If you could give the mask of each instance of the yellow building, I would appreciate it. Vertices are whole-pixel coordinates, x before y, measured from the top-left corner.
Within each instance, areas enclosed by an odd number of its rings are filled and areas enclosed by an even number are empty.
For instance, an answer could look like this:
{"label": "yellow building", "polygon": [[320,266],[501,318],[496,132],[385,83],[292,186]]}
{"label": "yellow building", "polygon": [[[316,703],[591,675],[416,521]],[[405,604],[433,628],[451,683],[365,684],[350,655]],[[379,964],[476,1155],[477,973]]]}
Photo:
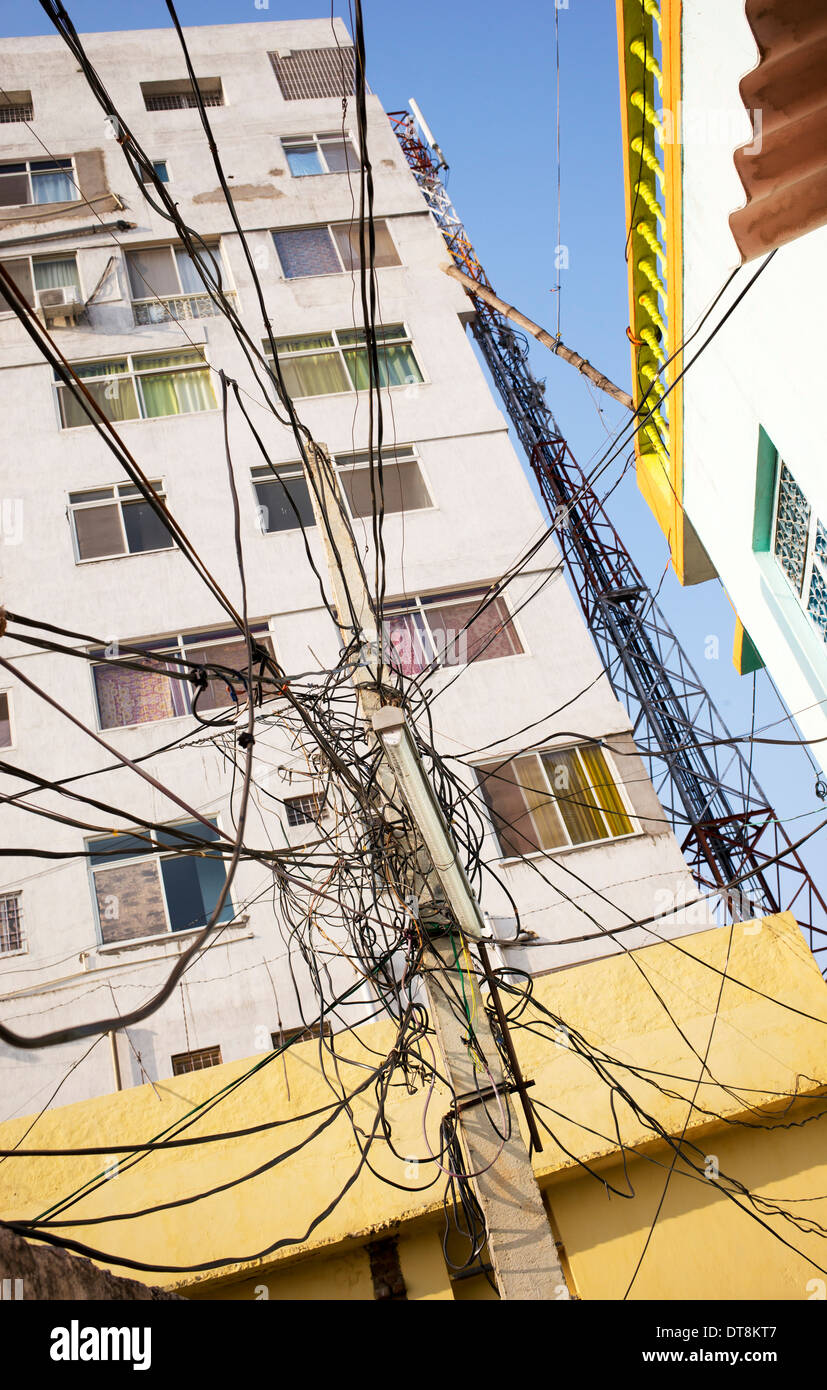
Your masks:
{"label": "yellow building", "polygon": [[[623,1299],[676,1299],[789,1299],[823,1298],[827,1247],[817,1231],[827,1189],[827,987],[792,917],[784,915],[718,928],[535,978],[532,1004],[514,1029],[518,1055],[549,1133],[535,1163],[573,1294],[582,1299]],[[444,1178],[422,1160],[426,1089],[394,1088],[388,1108],[397,1159],[382,1142],[371,1150],[372,1167],[404,1188],[390,1186],[366,1168],[336,1202],[360,1162],[352,1124],[330,1108],[334,1098],[321,1068],[319,1044],[311,1040],[278,1057],[266,1055],[44,1113],[28,1134],[31,1117],[0,1125],[0,1149],[58,1149],[200,1137],[259,1127],[257,1133],[118,1156],[14,1157],[2,1164],[0,1206],[5,1221],[55,1216],[69,1194],[83,1193],[61,1216],[60,1236],[148,1265],[216,1265],[194,1273],[139,1271],[136,1277],[203,1299],[473,1299],[495,1297],[483,1275],[452,1281],[442,1250]],[[366,1074],[357,1064],[372,1049],[382,1054],[393,1044],[393,1026],[380,1021],[338,1038],[341,1082],[352,1090]],[[375,1112],[371,1087],[353,1101],[354,1120],[369,1133]],[[425,1121],[432,1148],[448,1098],[435,1092]],[[255,1253],[291,1237],[300,1241],[254,1259]],[[312,1143],[277,1162],[317,1127]],[[684,1139],[679,1158],[668,1137]]]}

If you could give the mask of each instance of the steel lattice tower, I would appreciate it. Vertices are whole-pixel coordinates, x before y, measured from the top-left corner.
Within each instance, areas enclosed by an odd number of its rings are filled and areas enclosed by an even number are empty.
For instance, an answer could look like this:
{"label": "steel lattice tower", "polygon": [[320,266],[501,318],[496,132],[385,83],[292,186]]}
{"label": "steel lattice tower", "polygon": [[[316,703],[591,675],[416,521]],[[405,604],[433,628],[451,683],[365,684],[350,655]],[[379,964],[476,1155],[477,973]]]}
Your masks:
{"label": "steel lattice tower", "polygon": [[[615,692],[630,714],[635,740],[696,881],[703,890],[718,890],[730,918],[735,921],[792,910],[815,952],[827,953],[827,904],[736,744],[720,742],[731,738],[726,725],[559,430],[541,385],[529,370],[527,344],[502,315],[475,298],[474,335],[529,460],[557,534],[569,574],[605,670]],[[440,176],[443,166],[419,137],[408,112],[389,113],[393,130],[457,267],[480,283],[492,289]]]}

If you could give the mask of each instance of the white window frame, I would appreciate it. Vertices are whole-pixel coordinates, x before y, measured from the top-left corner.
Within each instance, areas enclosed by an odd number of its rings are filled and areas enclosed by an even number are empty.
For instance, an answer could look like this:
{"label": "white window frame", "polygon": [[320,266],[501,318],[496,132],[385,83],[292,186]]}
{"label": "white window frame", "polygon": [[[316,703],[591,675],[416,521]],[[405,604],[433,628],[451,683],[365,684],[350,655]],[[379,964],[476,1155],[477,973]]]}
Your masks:
{"label": "white window frame", "polygon": [[[386,512],[386,520],[396,516],[408,518],[418,514],[430,512],[438,510],[433,487],[418,446],[412,443],[388,445],[383,448],[383,467],[392,466],[396,463],[416,462],[424,489],[429,499],[428,505],[411,509],[403,509],[393,512]],[[352,450],[332,455],[338,475],[369,470],[370,464],[368,450]],[[344,488],[341,491],[344,507],[354,524],[363,523],[370,518],[353,513]]]}
{"label": "white window frame", "polygon": [[[19,261],[24,260],[28,262],[30,279],[31,279],[33,300],[31,307],[35,307],[34,298],[37,292],[34,280],[34,263],[42,261],[74,260],[78,283],[81,306],[86,300],[77,252],[61,253],[50,255],[25,253],[18,255],[8,255],[0,250],[0,261]],[[12,309],[0,308],[0,318],[8,318],[17,317]]]}
{"label": "white window frame", "polygon": [[[389,623],[396,617],[403,617],[411,613],[417,613],[427,636],[427,642],[432,654],[422,671],[433,667],[434,673],[441,671],[451,671],[468,666],[467,662],[444,663],[440,658],[427,616],[428,609],[438,606],[445,608],[462,603],[474,598],[483,599],[487,592],[487,587],[473,587],[466,590],[450,590],[446,598],[441,591],[414,596],[398,603],[391,600],[384,609],[385,620]],[[522,630],[504,594],[499,594],[499,598],[508,612],[508,624],[517,636],[522,650],[486,660],[504,660],[520,658],[530,655]]]}
{"label": "white window frame", "polygon": [[[482,785],[486,777],[485,767],[489,764],[475,763],[473,767],[477,777],[477,786],[491,833],[497,846],[501,863],[516,864],[525,859],[544,858],[629,840],[641,833],[641,826],[626,789],[619,777],[618,767],[610,749],[601,743],[600,750],[632,828],[628,833],[575,843],[571,840],[562,815],[557,804],[557,796],[542,760],[544,756],[552,757],[556,754],[578,752],[581,748],[592,746],[581,742],[546,746],[515,751],[496,760],[506,765],[521,757],[534,756],[542,772],[557,821],[567,842],[555,848],[528,851],[522,855],[504,853],[500,835],[482,791]],[[609,830],[609,822],[600,806],[595,808]],[[534,824],[532,810],[526,805],[526,812]]]}
{"label": "white window frame", "polygon": [[[26,203],[10,204],[0,204],[0,208],[23,207],[49,207],[58,206],[64,202],[75,202],[82,201],[82,194],[77,182],[77,174],[74,156],[69,157],[56,157],[52,160],[42,159],[0,160],[0,182],[8,165],[25,165],[25,170],[17,169],[14,176],[19,177],[21,173],[25,173],[28,183],[29,199]],[[49,170],[35,169],[35,177],[40,173],[58,172],[66,174],[70,180],[76,196],[59,200],[55,203],[36,203],[32,196],[32,165],[51,163],[64,165],[65,167]]]}
{"label": "white window frame", "polygon": [[[306,136],[282,136],[281,142],[288,170],[293,178],[316,177],[352,173],[359,169],[359,155],[352,134],[347,130],[345,133],[339,132],[316,133]],[[289,146],[304,145],[314,145],[324,167],[315,174],[294,174],[287,158]],[[324,151],[324,144],[333,142],[340,143],[344,142],[349,145],[355,162],[355,170],[333,170],[329,169]]]}
{"label": "white window frame", "polygon": [[[279,362],[320,355],[324,353],[337,353],[342,369],[350,384],[347,389],[337,392],[326,392],[312,396],[295,397],[302,400],[323,400],[358,394],[369,387],[354,387],[346,361],[345,352],[361,348],[366,351],[365,343],[340,343],[339,334],[355,331],[346,328],[341,330],[323,329],[315,333],[309,332],[276,339],[277,343],[290,341],[291,338],[318,337],[331,337],[334,341],[328,346],[291,352],[285,349],[279,349]],[[420,374],[421,380],[379,387],[383,391],[400,391],[431,384],[424,370],[412,336],[405,321],[401,325],[403,334],[379,343],[378,347],[404,344],[409,346]],[[264,354],[269,366],[272,361],[269,342],[266,338],[263,342]]]}
{"label": "white window frame", "polygon": [[13,692],[11,688],[8,687],[4,688],[0,688],[0,696],[5,696],[7,700],[8,710],[8,716],[10,731],[10,742],[4,745],[0,745],[0,755],[4,752],[12,750],[17,747],[16,734],[16,724],[14,712]]}
{"label": "white window frame", "polygon": [[[288,481],[293,478],[304,478],[304,468],[301,460],[290,460],[279,463],[273,463],[272,468],[268,465],[254,465],[251,469],[250,475],[256,511],[259,521],[259,529],[262,535],[266,536],[285,535],[300,531],[302,527],[298,524],[288,527],[268,530],[260,526],[260,512],[264,504],[260,501],[257,491],[257,484],[277,482],[273,469],[277,475],[284,471],[284,482]],[[311,524],[315,525],[315,518]]]}
{"label": "white window frame", "polygon": [[[203,361],[164,367],[158,367],[142,372],[134,364],[145,356],[156,357],[168,352],[171,356],[190,348],[174,349],[164,348],[154,352],[144,349],[137,353],[126,352],[117,357],[103,358],[75,359],[68,364],[71,366],[104,365],[108,362],[125,360],[128,364],[125,371],[80,379],[84,381],[104,382],[132,380],[139,411],[143,412],[144,406],[142,395],[138,383],[141,377],[167,373],[174,371],[181,374],[206,368],[212,373],[212,368],[208,357],[205,343],[196,343],[192,350],[201,351]],[[219,412],[221,408],[216,399],[216,405],[206,410],[158,416],[141,413],[136,417],[116,422],[118,428],[150,421],[188,420],[195,416],[214,414]],[[54,405],[59,429],[63,432],[95,427],[91,421],[84,425],[68,426],[63,424],[60,405],[60,391],[71,389],[62,385],[57,377],[53,376]]]}
{"label": "white window frame", "polygon": [[[226,629],[219,629],[220,635],[179,632],[168,637],[135,642],[128,645],[142,648],[141,655],[156,657],[162,659],[166,656],[178,656],[188,660],[187,653],[190,649],[225,645],[240,635],[227,635]],[[134,729],[144,729],[161,724],[166,725],[180,720],[193,718],[191,703],[195,693],[186,689],[187,683],[182,683],[190,707],[181,714],[174,714],[165,719],[157,720],[146,720],[126,725],[102,726],[94,672],[96,666],[106,664],[117,665],[117,657],[109,663],[102,662],[90,648],[88,666],[97,729],[102,732],[113,733]],[[251,622],[250,627],[254,638],[269,637],[277,660],[277,650],[273,632],[273,618]],[[138,654],[124,653],[124,660],[140,660]],[[232,703],[225,708],[233,709]]]}
{"label": "white window frame", "polygon": [[[424,488],[430,500],[428,505],[418,508],[386,513],[386,518],[397,516],[411,517],[416,514],[437,511],[438,507],[434,500],[434,491],[418,448],[415,444],[401,444],[383,449],[383,466],[390,466],[397,461],[417,463]],[[357,451],[338,454],[331,454],[331,458],[338,475],[369,470],[368,450]],[[257,484],[275,481],[271,468],[267,465],[253,465],[250,474],[257,514],[261,506],[256,488]],[[299,459],[272,464],[277,471],[291,469],[291,476],[303,477],[303,465]],[[353,514],[345,489],[341,488],[340,493],[344,510],[354,524],[364,524],[368,517]],[[268,536],[290,533],[302,529],[298,525],[269,531],[261,528],[261,534]]]}
{"label": "white window frame", "polygon": [[[360,273],[358,266],[351,269],[345,265],[334,232],[338,228],[349,228],[350,222],[337,221],[333,222],[311,223],[274,229],[271,233],[274,249],[284,283],[313,278],[326,278],[339,274],[355,275]],[[276,240],[277,236],[296,232],[323,231],[327,231],[332,248],[339,263],[339,271],[324,271],[300,275],[287,275],[282,264]],[[376,218],[376,224],[382,223],[385,229],[398,258],[398,263],[394,265],[376,267],[380,270],[392,270],[404,268],[398,245],[390,229],[389,218]]]}
{"label": "white window frame", "polygon": [[[79,565],[93,564],[114,559],[127,559],[137,555],[145,555],[165,553],[176,548],[174,540],[171,545],[148,550],[130,551],[123,514],[123,503],[141,499],[142,495],[135,485],[127,482],[93,488],[79,489],[73,495],[91,494],[88,502],[67,502],[67,510],[72,538],[75,563]],[[78,539],[74,519],[75,512],[112,504],[117,509],[125,550],[111,554],[84,558],[80,556]],[[157,497],[163,501],[168,500],[164,480],[154,480],[149,483]],[[106,491],[111,493],[109,499],[100,495]]]}
{"label": "white window frame", "polygon": [[[160,869],[160,859],[175,856],[175,847],[167,847],[115,858],[111,861],[93,866],[89,848],[96,839],[107,838],[101,835],[86,837],[87,867],[99,946],[105,949],[130,946],[142,942],[146,943],[163,941],[203,930],[203,927],[188,927],[177,930],[172,929],[163,876]],[[94,875],[99,870],[106,870],[122,864],[140,864],[150,862],[158,865],[158,874],[166,931],[162,933],[150,933],[143,937],[129,937],[119,941],[106,941],[103,934]],[[165,823],[163,829],[174,830],[178,827],[194,823],[191,817]],[[220,836],[224,834],[220,817],[217,813],[214,817],[205,816],[213,822]],[[126,836],[137,833],[149,833],[142,826],[118,832]],[[231,885],[224,903],[229,902],[236,916]]]}
{"label": "white window frame", "polygon": [[[18,906],[18,920],[20,924],[20,946],[10,950],[0,950],[0,962],[6,959],[28,953],[28,946],[22,910]],[[15,898],[21,905],[23,894],[22,890],[4,889],[0,894],[0,900]]]}

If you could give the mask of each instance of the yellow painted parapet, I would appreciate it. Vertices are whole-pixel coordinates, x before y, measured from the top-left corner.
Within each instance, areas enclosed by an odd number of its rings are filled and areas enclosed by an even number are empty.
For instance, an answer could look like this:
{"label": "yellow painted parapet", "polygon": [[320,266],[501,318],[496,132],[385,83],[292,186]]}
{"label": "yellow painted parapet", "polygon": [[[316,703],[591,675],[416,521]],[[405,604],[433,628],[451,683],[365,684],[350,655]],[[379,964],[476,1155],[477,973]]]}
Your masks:
{"label": "yellow painted parapet", "polygon": [[636,408],[646,398],[644,412],[657,408],[635,439],[638,485],[669,543],[673,566],[681,583],[696,583],[715,574],[683,510],[683,390],[679,375],[683,362],[679,349],[683,340],[681,147],[679,123],[681,92],[681,0],[616,0],[627,238],[628,282],[633,393]]}
{"label": "yellow painted parapet", "polygon": [[[552,1134],[535,1163],[580,1298],[623,1298],[662,1195],[673,1151],[644,1118],[695,1145],[696,1169],[680,1158],[631,1297],[805,1299],[817,1265],[827,1265],[822,1240],[761,1209],[763,1226],[753,1220],[732,1180],[765,1197],[787,1201],[800,1224],[824,1219],[820,1197],[827,1189],[827,988],[791,915],[718,928],[549,974],[534,981],[535,997],[561,1021],[551,1036],[514,1029],[517,1052]],[[334,1097],[321,1069],[318,1042],[309,1041],[258,1069],[236,1088],[224,1089],[251,1070],[249,1059],[173,1079],[170,1089],[143,1086],[45,1113],[28,1134],[30,1118],[0,1125],[0,1149],[147,1142],[199,1104],[223,1091],[221,1099],[186,1132],[194,1137],[269,1124],[257,1134],[155,1152],[110,1167],[97,1190],[67,1209],[65,1234],[96,1247],[149,1262],[188,1265],[218,1260],[218,1269],[196,1274],[136,1274],[148,1282],[174,1284],[193,1297],[367,1299],[374,1297],[367,1244],[382,1234],[398,1233],[401,1266],[410,1298],[444,1299],[488,1296],[478,1281],[451,1285],[440,1250],[442,1180],[423,1192],[434,1171],[421,1164],[426,1087],[392,1089],[388,1104],[398,1159],[377,1144],[372,1163],[407,1191],[386,1185],[366,1169],[314,1231],[311,1222],[342,1190],[361,1158],[351,1125],[340,1116],[290,1159],[272,1163],[325,1120]],[[109,1160],[99,1157],[8,1158],[0,1167],[0,1212],[5,1219],[38,1217],[89,1180],[106,1173]],[[390,1050],[395,1036],[392,1024],[379,1021],[339,1038],[341,1085],[353,1089],[366,1076],[359,1063]],[[428,1107],[427,1130],[433,1149],[448,1097],[438,1087]],[[375,1116],[372,1088],[352,1102],[355,1122],[369,1133]],[[193,1203],[118,1222],[112,1216],[164,1205],[210,1189],[221,1189]],[[249,1255],[291,1234],[307,1238],[253,1262]],[[78,1219],[109,1217],[88,1227]]]}

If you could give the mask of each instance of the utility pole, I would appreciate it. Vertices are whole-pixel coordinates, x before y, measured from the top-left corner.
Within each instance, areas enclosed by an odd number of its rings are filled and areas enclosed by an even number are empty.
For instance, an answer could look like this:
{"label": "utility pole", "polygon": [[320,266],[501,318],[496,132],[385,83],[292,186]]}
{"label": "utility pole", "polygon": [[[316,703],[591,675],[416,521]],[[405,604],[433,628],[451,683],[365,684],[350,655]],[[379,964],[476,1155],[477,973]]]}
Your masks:
{"label": "utility pole", "polygon": [[[456,1097],[458,1130],[466,1154],[469,1175],[485,1218],[489,1251],[501,1298],[513,1300],[552,1300],[570,1297],[543,1201],[508,1093],[508,1083],[473,971],[464,976],[468,1008],[487,1071],[477,1071],[468,1042],[467,1025],[458,1018],[449,973],[456,970],[460,921],[466,936],[478,937],[485,918],[468,884],[449,831],[409,737],[408,759],[413,758],[411,781],[422,780],[424,797],[430,796],[431,838],[442,833],[448,859],[420,853],[415,897],[427,953],[424,986],[446,1073]],[[384,751],[376,776],[377,788],[389,809],[403,800],[426,845],[429,840],[389,761],[383,743],[403,740],[409,733],[401,710],[384,704],[377,677],[363,654],[380,652],[381,638],[333,464],[323,446],[308,447],[309,489],[317,526],[324,542],[335,606],[342,629],[353,628],[363,647],[352,672],[360,714],[372,739],[378,739]],[[490,978],[484,944],[479,944],[483,969]],[[511,1046],[504,1018],[499,1016],[505,1044]],[[435,936],[428,933],[428,921],[442,926]],[[521,1074],[510,1051],[517,1079]],[[408,844],[408,861],[416,857]]]}

